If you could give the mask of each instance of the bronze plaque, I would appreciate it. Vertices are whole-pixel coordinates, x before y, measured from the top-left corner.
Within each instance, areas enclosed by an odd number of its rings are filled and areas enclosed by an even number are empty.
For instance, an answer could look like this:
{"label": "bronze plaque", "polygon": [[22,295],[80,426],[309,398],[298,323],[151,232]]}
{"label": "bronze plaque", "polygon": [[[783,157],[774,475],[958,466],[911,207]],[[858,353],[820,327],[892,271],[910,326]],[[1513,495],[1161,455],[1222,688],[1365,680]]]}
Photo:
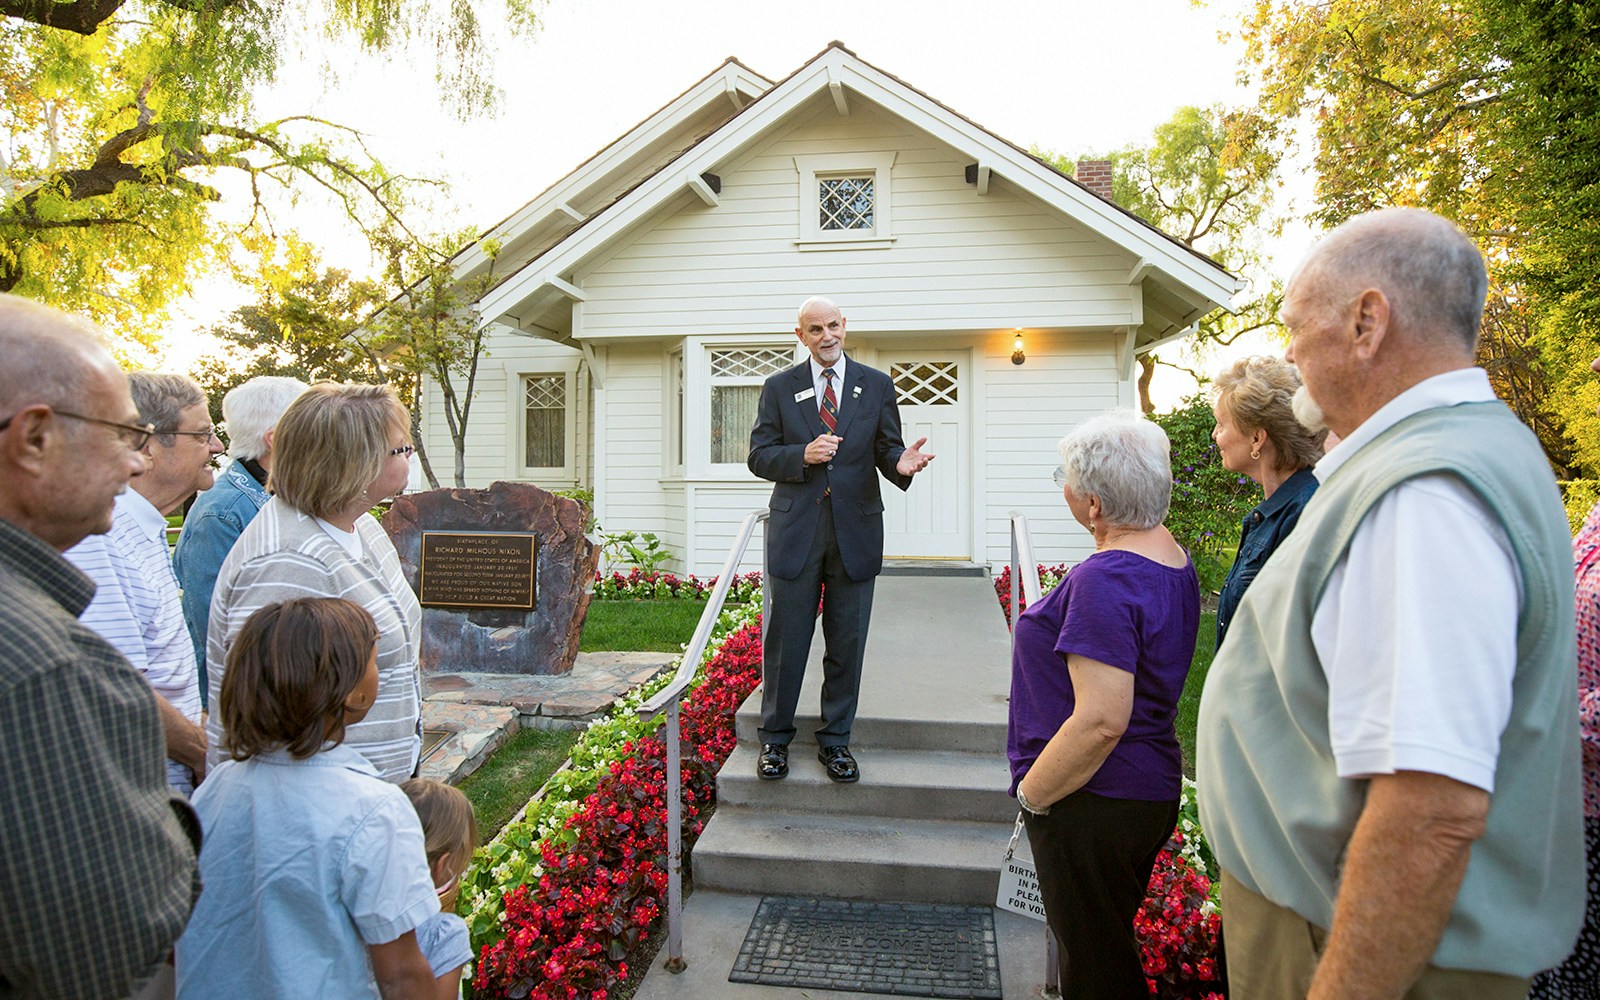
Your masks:
{"label": "bronze plaque", "polygon": [[420,604],[427,607],[533,609],[536,602],[536,564],[537,540],[533,533],[509,532],[463,532],[423,531],[421,535]]}

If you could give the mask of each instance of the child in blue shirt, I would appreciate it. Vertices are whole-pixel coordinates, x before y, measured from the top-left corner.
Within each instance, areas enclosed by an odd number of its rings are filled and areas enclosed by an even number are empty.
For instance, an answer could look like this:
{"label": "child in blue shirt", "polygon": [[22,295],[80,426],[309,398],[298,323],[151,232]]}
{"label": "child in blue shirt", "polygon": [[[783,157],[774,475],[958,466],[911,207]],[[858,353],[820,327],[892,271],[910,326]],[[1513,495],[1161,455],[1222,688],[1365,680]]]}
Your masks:
{"label": "child in blue shirt", "polygon": [[416,932],[418,943],[439,983],[438,1000],[459,1000],[463,972],[473,956],[468,930],[464,920],[454,912],[459,888],[459,877],[469,863],[477,842],[477,830],[472,805],[464,794],[452,786],[431,779],[415,778],[400,785],[416,810],[424,831],[429,868],[440,902],[441,912],[429,918]]}
{"label": "child in blue shirt", "polygon": [[229,654],[218,703],[226,760],[209,774],[192,799],[205,833],[199,864],[204,888],[176,952],[177,994],[180,1000],[225,997],[235,1000],[278,1000],[290,997],[337,997],[343,1000],[409,1000],[436,996],[436,981],[417,944],[415,930],[439,910],[420,824],[405,795],[354,750],[341,744],[346,726],[363,719],[377,697],[376,626],[363,607],[337,598],[299,598],[259,609],[245,624]]}

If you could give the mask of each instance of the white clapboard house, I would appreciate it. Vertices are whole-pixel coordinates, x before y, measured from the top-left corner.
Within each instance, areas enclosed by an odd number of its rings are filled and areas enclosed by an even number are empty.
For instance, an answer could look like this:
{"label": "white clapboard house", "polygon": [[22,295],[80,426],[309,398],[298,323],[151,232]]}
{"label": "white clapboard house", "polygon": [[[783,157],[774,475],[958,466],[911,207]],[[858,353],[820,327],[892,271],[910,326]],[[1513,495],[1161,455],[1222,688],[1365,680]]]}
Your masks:
{"label": "white clapboard house", "polygon": [[[477,304],[492,333],[477,384],[465,459],[469,486],[519,479],[550,488],[589,487],[602,529],[655,532],[676,555],[670,569],[708,575],[720,567],[742,515],[765,504],[770,487],[746,470],[746,451],[760,383],[803,357],[793,332],[797,304],[814,293],[834,298],[846,316],[850,357],[893,374],[907,440],[926,435],[938,458],[907,493],[886,488],[886,556],[1002,564],[1009,559],[1008,511],[1027,512],[1042,559],[1079,558],[1089,547],[1050,480],[1058,437],[1088,415],[1135,402],[1136,354],[1184,336],[1200,317],[1226,304],[1239,286],[1233,275],[1109,201],[1109,173],[1080,183],[835,43],[784,80],[772,82],[731,59],[484,235],[500,244],[491,287]],[[436,386],[430,387],[424,440],[438,467],[449,469],[452,450]],[[479,243],[458,257],[458,274],[478,275],[491,265]]]}

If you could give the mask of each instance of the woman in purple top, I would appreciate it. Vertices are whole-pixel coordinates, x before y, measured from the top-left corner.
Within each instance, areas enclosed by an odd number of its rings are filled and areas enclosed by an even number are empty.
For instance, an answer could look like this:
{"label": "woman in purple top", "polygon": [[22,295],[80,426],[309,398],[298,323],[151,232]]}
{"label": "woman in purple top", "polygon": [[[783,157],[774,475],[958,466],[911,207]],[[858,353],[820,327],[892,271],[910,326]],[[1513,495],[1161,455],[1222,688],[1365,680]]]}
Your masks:
{"label": "woman in purple top", "polygon": [[1096,552],[1072,569],[1060,584],[1016,621],[1008,746],[1013,791],[1022,807],[1049,925],[1062,946],[1060,978],[1063,998],[1148,998],[1133,922],[1157,856],[1176,824],[1181,787],[1181,759],[1173,721],[1195,647],[1199,618],[1199,583],[1188,556],[1163,525],[1171,494],[1170,444],[1161,428],[1131,412],[1117,411],[1093,418],[1061,440],[1056,481],[1074,518],[1094,536]]}

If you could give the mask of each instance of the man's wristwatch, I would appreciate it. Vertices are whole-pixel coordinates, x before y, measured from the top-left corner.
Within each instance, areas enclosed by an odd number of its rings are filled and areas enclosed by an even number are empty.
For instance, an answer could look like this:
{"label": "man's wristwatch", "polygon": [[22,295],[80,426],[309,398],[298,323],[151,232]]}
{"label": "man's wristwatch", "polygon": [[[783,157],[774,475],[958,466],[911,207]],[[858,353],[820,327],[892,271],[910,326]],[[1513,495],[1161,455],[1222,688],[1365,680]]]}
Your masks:
{"label": "man's wristwatch", "polygon": [[1019,785],[1016,793],[1016,797],[1019,805],[1023,810],[1034,815],[1041,816],[1048,816],[1051,807],[1037,808],[1030,803],[1027,799]]}

